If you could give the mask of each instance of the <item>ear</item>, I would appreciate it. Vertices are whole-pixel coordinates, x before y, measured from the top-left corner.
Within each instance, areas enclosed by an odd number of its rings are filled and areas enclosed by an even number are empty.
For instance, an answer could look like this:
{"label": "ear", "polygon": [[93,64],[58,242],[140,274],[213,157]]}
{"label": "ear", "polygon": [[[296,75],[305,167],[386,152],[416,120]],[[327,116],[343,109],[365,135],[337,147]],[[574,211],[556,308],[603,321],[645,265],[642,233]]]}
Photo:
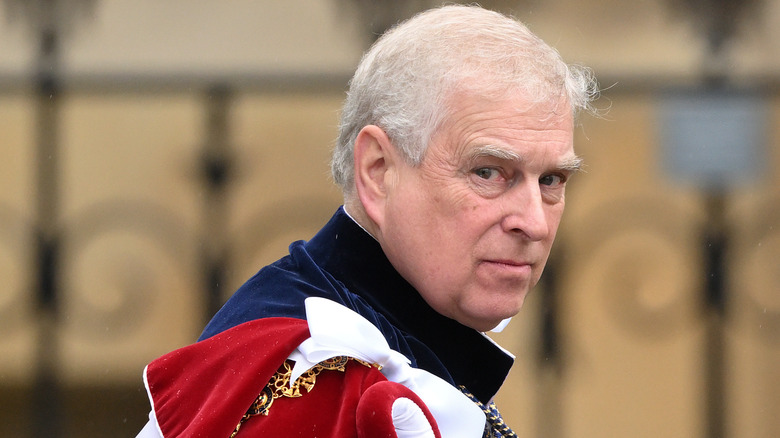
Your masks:
{"label": "ear", "polygon": [[388,186],[391,182],[396,157],[394,147],[384,130],[374,125],[366,125],[359,133],[354,143],[355,187],[359,199],[368,217],[381,228],[384,222],[385,206],[387,195]]}

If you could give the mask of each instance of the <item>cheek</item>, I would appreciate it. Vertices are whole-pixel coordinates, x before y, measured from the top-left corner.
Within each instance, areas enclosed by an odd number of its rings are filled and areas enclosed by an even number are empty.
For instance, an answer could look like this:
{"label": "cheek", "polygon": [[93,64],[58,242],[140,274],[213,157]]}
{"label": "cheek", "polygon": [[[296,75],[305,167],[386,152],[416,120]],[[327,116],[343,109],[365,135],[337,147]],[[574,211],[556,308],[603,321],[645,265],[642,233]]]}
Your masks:
{"label": "cheek", "polygon": [[472,191],[466,187],[453,185],[447,186],[441,185],[431,189],[429,202],[431,216],[435,218],[439,223],[446,224],[450,227],[472,227],[474,223],[480,221],[480,216],[483,216],[489,209],[489,205],[486,205],[483,199],[476,197]]}
{"label": "cheek", "polygon": [[548,214],[548,218],[547,219],[550,226],[550,238],[553,239],[556,235],[558,229],[563,215],[564,209],[564,203],[562,202],[555,206],[551,210]]}

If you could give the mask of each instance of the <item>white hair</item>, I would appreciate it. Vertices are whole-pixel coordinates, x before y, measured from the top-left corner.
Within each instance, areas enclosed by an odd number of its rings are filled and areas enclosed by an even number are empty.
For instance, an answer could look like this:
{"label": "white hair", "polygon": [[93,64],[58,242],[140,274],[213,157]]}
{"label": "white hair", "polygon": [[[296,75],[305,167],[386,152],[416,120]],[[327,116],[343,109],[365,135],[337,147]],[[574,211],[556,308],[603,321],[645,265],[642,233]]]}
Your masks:
{"label": "white hair", "polygon": [[595,80],[590,70],[579,66],[569,66],[561,58],[557,51],[545,43],[520,22],[507,16],[475,6],[451,5],[423,12],[389,30],[364,54],[350,83],[341,116],[340,131],[333,153],[331,167],[334,180],[346,194],[351,193],[354,183],[353,145],[363,126],[376,125],[384,130],[394,145],[411,165],[417,165],[421,163],[430,140],[448,113],[450,101],[456,92],[466,92],[497,99],[519,93],[529,104],[568,101],[573,113],[591,109],[590,103],[598,92]]}

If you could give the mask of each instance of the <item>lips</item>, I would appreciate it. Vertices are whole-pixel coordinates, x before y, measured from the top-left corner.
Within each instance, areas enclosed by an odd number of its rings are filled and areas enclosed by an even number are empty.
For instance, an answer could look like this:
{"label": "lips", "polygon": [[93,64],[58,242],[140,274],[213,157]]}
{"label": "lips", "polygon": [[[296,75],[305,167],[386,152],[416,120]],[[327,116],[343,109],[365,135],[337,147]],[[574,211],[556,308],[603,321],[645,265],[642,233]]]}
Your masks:
{"label": "lips", "polygon": [[502,272],[520,274],[529,274],[532,269],[532,264],[528,262],[508,259],[494,259],[492,260],[484,260],[482,264],[492,269]]}
{"label": "lips", "polygon": [[486,262],[491,263],[501,264],[511,266],[530,266],[530,263],[521,261],[509,260],[500,259],[496,260],[486,260]]}

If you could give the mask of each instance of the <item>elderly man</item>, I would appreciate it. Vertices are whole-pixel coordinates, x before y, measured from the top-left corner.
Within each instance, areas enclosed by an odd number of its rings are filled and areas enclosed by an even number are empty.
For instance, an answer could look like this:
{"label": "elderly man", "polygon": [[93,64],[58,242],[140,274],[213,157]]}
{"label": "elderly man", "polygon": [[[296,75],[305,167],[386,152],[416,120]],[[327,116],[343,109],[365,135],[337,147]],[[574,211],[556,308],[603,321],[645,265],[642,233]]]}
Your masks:
{"label": "elderly man", "polygon": [[449,6],[424,12],[389,31],[364,55],[350,84],[332,164],[334,180],[342,187],[345,203],[311,241],[292,243],[289,255],[266,267],[242,286],[208,324],[199,342],[152,361],[144,373],[153,408],[149,422],[139,436],[302,436],[337,437],[356,436],[473,437],[514,436],[491,404],[514,359],[482,333],[501,326],[519,311],[527,294],[540,278],[563,212],[565,185],[581,164],[573,149],[574,114],[588,107],[597,87],[587,70],[567,66],[556,52],[512,18],[473,6]]}

